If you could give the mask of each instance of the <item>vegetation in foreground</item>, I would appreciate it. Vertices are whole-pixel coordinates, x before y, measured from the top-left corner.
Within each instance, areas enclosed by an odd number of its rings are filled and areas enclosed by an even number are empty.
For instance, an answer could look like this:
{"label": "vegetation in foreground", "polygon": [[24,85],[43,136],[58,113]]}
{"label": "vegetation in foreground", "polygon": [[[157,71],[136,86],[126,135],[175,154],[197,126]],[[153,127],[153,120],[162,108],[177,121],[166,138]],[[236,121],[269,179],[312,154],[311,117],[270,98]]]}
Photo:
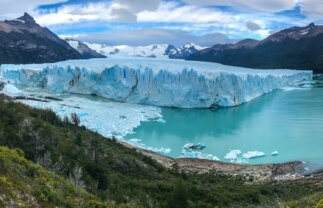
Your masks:
{"label": "vegetation in foreground", "polygon": [[[6,186],[0,185],[0,199],[8,197],[19,202],[21,196],[29,200],[34,200],[43,207],[79,207],[87,204],[76,204],[81,201],[98,203],[87,205],[91,207],[111,206],[148,207],[232,207],[250,206],[287,207],[315,207],[323,195],[322,185],[302,183],[268,184],[247,184],[244,178],[221,175],[204,174],[206,175],[185,174],[175,170],[171,171],[166,169],[151,159],[119,144],[112,139],[107,139],[84,128],[59,119],[52,111],[33,109],[22,104],[12,102],[9,98],[0,97],[0,146],[5,146],[12,149],[19,148],[19,150],[0,149],[0,184],[5,182]],[[28,159],[40,165],[35,165],[24,159],[23,154]]]}
{"label": "vegetation in foreground", "polygon": [[5,147],[0,147],[0,207],[85,207],[108,207],[105,203],[101,202],[94,196],[81,189],[77,189],[70,181],[44,169],[44,168],[29,161],[24,158],[24,153],[20,150],[12,150]]}

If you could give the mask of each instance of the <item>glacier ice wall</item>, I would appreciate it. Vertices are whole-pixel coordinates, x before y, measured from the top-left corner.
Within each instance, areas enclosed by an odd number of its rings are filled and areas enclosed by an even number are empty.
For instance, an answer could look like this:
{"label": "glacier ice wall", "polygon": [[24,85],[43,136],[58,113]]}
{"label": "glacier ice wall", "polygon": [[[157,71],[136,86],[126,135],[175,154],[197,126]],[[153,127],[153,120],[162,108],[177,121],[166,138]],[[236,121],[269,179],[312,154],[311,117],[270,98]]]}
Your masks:
{"label": "glacier ice wall", "polygon": [[257,70],[226,66],[219,64],[212,63],[192,62],[177,60],[160,60],[142,59],[138,58],[134,59],[122,59],[114,58],[112,59],[100,59],[68,61],[51,64],[25,65],[2,65],[0,69],[0,76],[15,84],[37,87],[56,92],[62,92],[86,94],[93,94],[114,100],[123,102],[161,106],[188,108],[205,108],[219,106],[224,107],[235,106],[249,101],[265,93],[281,88],[295,85],[300,82],[305,81],[312,80],[312,71],[278,70]]}

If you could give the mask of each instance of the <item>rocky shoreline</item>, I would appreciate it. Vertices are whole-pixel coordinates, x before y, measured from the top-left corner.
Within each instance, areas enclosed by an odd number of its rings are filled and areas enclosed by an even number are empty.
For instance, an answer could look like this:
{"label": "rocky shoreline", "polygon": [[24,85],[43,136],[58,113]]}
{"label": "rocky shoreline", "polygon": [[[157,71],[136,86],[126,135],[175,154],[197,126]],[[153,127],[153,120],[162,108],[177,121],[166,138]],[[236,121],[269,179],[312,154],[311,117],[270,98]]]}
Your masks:
{"label": "rocky shoreline", "polygon": [[192,158],[180,158],[176,159],[164,156],[160,154],[150,151],[139,148],[127,143],[122,141],[117,141],[122,145],[130,149],[134,149],[138,152],[151,158],[160,164],[167,168],[171,170],[177,170],[188,173],[203,174],[215,174],[213,175],[222,174],[236,176],[240,175],[246,178],[250,183],[273,182],[281,182],[301,180],[308,178],[318,177],[323,178],[323,171],[318,171],[315,173],[308,173],[305,167],[305,163],[300,161],[296,161],[276,164],[243,164],[229,163],[211,160]]}

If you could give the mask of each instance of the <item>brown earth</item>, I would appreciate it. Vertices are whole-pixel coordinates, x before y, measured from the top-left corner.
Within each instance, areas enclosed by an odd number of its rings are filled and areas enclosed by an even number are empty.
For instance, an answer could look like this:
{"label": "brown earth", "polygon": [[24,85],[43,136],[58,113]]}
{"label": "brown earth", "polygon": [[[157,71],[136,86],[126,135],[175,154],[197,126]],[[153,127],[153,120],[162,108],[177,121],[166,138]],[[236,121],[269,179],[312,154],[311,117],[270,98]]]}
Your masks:
{"label": "brown earth", "polygon": [[303,162],[297,161],[284,163],[274,164],[260,164],[256,165],[250,164],[243,164],[227,163],[218,161],[202,159],[188,158],[181,158],[175,159],[161,155],[157,153],[139,148],[131,145],[125,142],[118,142],[128,148],[134,149],[139,152],[145,155],[150,157],[165,167],[169,169],[176,169],[180,171],[191,173],[202,174],[209,173],[213,174],[217,174],[240,175],[245,177],[252,182],[279,182],[283,181],[310,180],[322,180],[323,176],[323,171],[311,174],[306,173],[305,166]]}

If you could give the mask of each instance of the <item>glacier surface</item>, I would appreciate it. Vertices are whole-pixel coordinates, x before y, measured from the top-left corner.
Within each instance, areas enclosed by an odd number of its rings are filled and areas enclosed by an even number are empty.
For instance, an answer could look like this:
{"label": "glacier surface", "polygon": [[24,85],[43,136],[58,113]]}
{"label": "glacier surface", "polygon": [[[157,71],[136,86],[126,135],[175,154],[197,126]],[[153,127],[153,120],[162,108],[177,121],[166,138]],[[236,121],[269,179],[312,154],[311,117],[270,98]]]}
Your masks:
{"label": "glacier surface", "polygon": [[294,86],[301,82],[312,80],[312,71],[280,70],[259,70],[227,66],[214,63],[194,62],[179,60],[171,60],[139,58],[110,58],[106,59],[76,60],[47,64],[13,65],[0,65],[0,76],[14,84],[45,89],[52,92],[61,93],[75,93],[91,95],[96,95],[121,102],[160,106],[186,108],[195,108],[224,107],[235,106],[249,101],[259,96],[277,89]]}

